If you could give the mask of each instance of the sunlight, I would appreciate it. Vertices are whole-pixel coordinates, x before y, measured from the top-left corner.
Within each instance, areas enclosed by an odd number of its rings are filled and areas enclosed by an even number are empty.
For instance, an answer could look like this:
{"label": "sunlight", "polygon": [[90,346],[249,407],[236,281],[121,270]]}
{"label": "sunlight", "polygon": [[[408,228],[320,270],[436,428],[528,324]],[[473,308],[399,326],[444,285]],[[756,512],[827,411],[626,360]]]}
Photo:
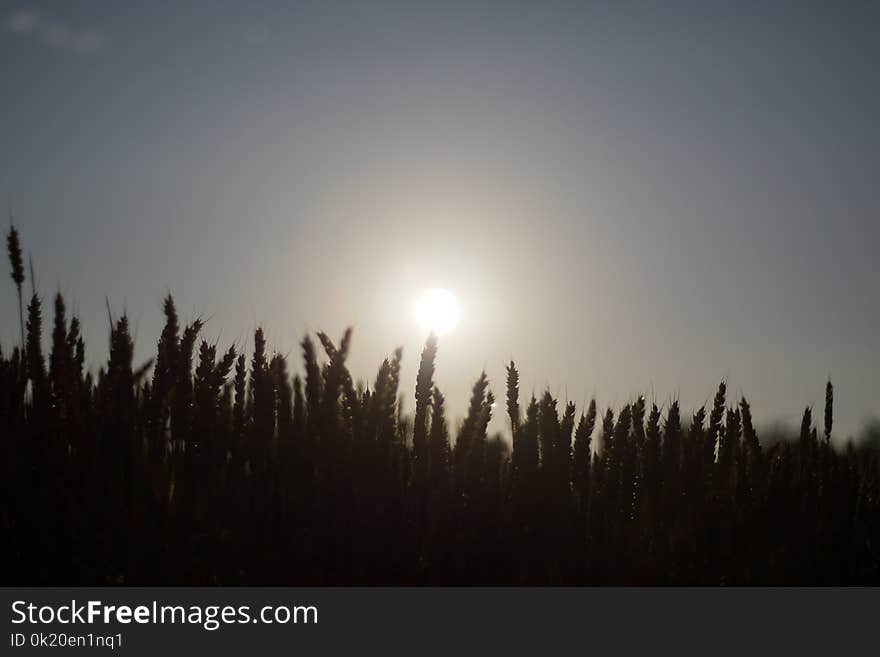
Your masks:
{"label": "sunlight", "polygon": [[460,318],[460,308],[457,298],[449,291],[438,287],[427,291],[420,296],[416,304],[416,319],[423,330],[439,336],[451,332],[457,325]]}

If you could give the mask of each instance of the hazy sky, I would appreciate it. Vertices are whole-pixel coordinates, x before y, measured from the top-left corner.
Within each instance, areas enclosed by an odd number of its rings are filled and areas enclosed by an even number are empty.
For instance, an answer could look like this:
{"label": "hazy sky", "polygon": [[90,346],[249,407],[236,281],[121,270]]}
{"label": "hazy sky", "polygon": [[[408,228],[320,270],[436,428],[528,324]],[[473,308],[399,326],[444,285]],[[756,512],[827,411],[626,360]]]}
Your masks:
{"label": "hazy sky", "polygon": [[[404,382],[412,389],[421,336],[412,312],[419,290],[440,285],[457,293],[463,309],[459,329],[441,341],[437,376],[454,416],[464,413],[468,387],[485,366],[498,396],[503,396],[503,364],[513,356],[521,369],[523,394],[549,386],[562,399],[619,405],[641,392],[665,402],[677,394],[687,410],[706,402],[721,377],[751,398],[757,419],[797,422],[805,403],[820,405],[827,375],[837,383],[836,428],[855,433],[868,415],[878,414],[880,239],[880,5],[871,3],[397,2],[4,2],[0,42],[0,194],[9,197],[46,300],[59,288],[82,316],[93,365],[107,356],[105,294],[117,314],[126,308],[137,328],[138,360],[148,358],[162,329],[161,298],[170,289],[184,318],[209,317],[204,336],[241,344],[260,323],[276,349],[299,357],[297,343],[307,328],[338,335],[347,324],[355,325],[353,374],[371,380],[379,361],[399,343],[405,347]],[[0,343],[5,349],[18,338],[14,288],[9,279],[0,290]]]}

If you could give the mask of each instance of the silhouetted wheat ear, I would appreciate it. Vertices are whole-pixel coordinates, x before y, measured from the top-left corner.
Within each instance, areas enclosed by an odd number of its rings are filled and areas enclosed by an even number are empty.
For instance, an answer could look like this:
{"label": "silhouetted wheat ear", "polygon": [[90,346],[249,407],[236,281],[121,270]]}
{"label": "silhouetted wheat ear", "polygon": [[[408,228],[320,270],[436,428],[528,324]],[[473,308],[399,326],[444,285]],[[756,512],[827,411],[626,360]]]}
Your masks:
{"label": "silhouetted wheat ear", "polygon": [[826,443],[830,443],[833,421],[833,386],[830,380],[826,384],[824,423],[825,439]]}
{"label": "silhouetted wheat ear", "polygon": [[244,353],[240,353],[237,359],[235,369],[235,374],[233,386],[234,390],[233,423],[233,429],[236,439],[240,440],[243,436],[246,422],[247,398],[247,372],[246,357]]}
{"label": "silhouetted wheat ear", "polygon": [[15,226],[11,223],[7,236],[7,247],[11,268],[11,277],[16,286],[19,305],[19,313],[21,337],[21,348],[25,349],[25,342],[22,291],[22,286],[25,279],[22,253],[18,231]]}
{"label": "silhouetted wheat ear", "polygon": [[451,461],[451,451],[445,417],[444,398],[439,389],[435,387],[432,394],[431,409],[431,424],[428,442],[428,479],[432,485],[444,491],[449,484]]}
{"label": "silhouetted wheat ear", "polygon": [[28,376],[36,387],[41,386],[46,379],[45,364],[42,349],[42,318],[40,297],[34,294],[28,307],[28,312],[26,346],[27,366]]}
{"label": "silhouetted wheat ear", "polygon": [[800,432],[800,440],[802,444],[807,444],[810,440],[810,434],[812,423],[812,410],[811,406],[806,406],[803,414]]}
{"label": "silhouetted wheat ear", "polygon": [[413,456],[415,467],[414,473],[420,485],[428,473],[428,429],[427,425],[428,409],[431,403],[437,346],[437,340],[433,333],[427,339],[422,352],[416,383],[415,396],[416,403],[413,430]]}
{"label": "silhouetted wheat ear", "polygon": [[511,422],[515,442],[516,440],[516,430],[520,423],[520,413],[518,400],[519,392],[519,374],[512,359],[506,369],[507,373],[507,409]]}
{"label": "silhouetted wheat ear", "polygon": [[22,251],[21,251],[19,235],[16,226],[11,225],[7,234],[7,245],[11,268],[11,277],[17,287],[21,287],[25,279],[24,275]]}
{"label": "silhouetted wheat ear", "polygon": [[305,392],[307,423],[311,430],[316,429],[320,412],[322,379],[315,349],[311,336],[305,335],[301,343],[305,368]]}
{"label": "silhouetted wheat ear", "polygon": [[752,419],[751,408],[744,395],[740,402],[743,436],[747,449],[759,456],[761,452],[761,446],[754,428]]}

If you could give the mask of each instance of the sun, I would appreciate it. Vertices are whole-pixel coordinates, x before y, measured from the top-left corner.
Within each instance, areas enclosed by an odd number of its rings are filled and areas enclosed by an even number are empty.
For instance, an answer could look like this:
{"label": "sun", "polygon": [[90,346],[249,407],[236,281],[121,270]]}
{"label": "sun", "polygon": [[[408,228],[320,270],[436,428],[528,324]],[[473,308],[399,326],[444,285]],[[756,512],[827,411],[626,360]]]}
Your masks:
{"label": "sun", "polygon": [[427,332],[431,332],[439,336],[450,332],[456,328],[460,319],[460,308],[457,298],[448,289],[434,288],[423,293],[419,298],[416,304],[416,319],[422,329]]}

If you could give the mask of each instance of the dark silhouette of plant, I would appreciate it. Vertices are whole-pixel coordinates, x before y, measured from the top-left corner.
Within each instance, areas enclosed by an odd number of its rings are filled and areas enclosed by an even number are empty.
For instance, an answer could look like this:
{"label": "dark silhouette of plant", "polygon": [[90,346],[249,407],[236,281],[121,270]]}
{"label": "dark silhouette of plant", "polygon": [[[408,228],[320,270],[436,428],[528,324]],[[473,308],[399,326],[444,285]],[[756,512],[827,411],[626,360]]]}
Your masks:
{"label": "dark silhouette of plant", "polygon": [[25,279],[21,246],[18,232],[14,224],[10,223],[10,227],[7,236],[7,247],[11,270],[10,275],[16,287],[18,299],[18,305],[21,335],[21,347],[24,348],[25,341],[24,334],[24,320],[23,309],[22,286]]}
{"label": "dark silhouette of plant", "polygon": [[[475,381],[466,414],[457,431],[450,432],[444,396],[433,382],[439,341],[432,335],[425,343],[415,383],[415,410],[408,416],[399,397],[401,349],[382,361],[371,387],[354,383],[346,364],[353,333],[348,329],[337,344],[320,332],[321,357],[310,335],[302,338],[302,379],[281,354],[270,354],[261,328],[256,329],[251,356],[197,339],[203,325],[198,318],[181,330],[172,296],[163,299],[164,324],[153,361],[134,367],[134,345],[127,315],[110,320],[109,357],[95,377],[85,369],[85,343],[60,294],[55,296],[48,369],[42,351],[42,299],[34,292],[22,330],[24,347],[0,353],[0,421],[3,455],[2,572],[8,584],[880,584],[880,479],[877,445],[841,447],[833,437],[833,387],[826,385],[823,441],[807,406],[798,435],[788,442],[760,442],[746,397],[728,408],[726,382],[720,383],[710,409],[699,408],[683,426],[678,400],[663,409],[641,397],[599,418],[595,399],[580,415],[572,402],[561,407],[549,389],[520,408],[520,374],[512,361],[507,367],[505,402],[511,441],[489,431],[496,400],[485,372]],[[7,240],[17,291],[23,280],[19,236],[11,230]]]}

